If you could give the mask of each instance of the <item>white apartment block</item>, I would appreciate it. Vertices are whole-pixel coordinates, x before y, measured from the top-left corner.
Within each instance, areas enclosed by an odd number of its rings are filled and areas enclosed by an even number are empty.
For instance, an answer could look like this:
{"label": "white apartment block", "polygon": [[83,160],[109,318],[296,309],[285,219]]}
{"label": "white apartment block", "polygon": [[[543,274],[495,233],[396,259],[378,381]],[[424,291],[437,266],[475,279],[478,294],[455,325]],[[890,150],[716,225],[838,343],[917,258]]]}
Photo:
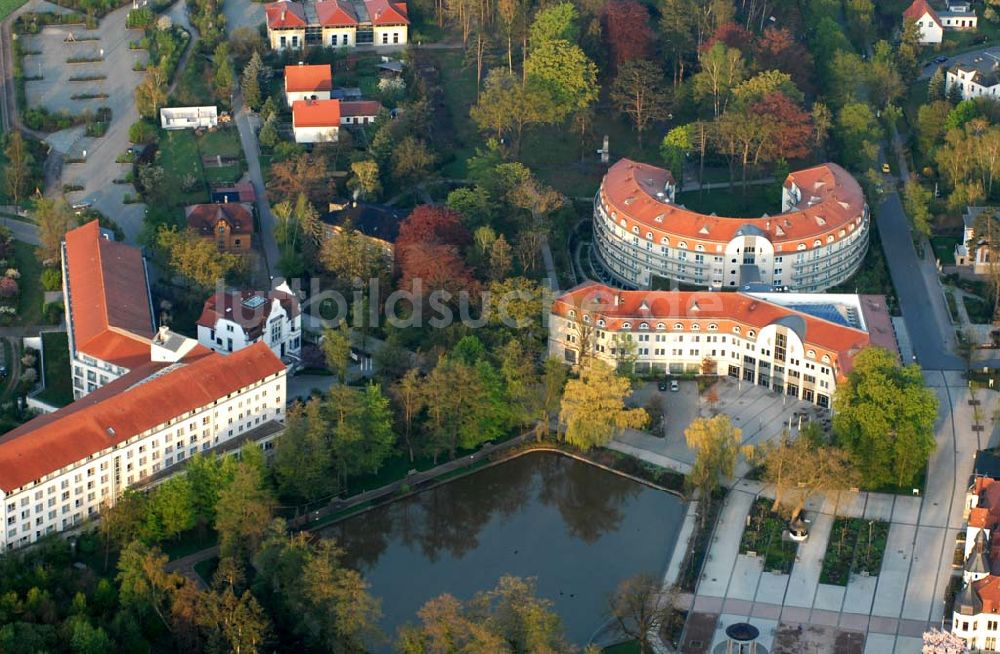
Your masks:
{"label": "white apartment block", "polygon": [[0,549],[11,549],[27,545],[46,535],[69,530],[96,516],[104,504],[112,505],[126,488],[143,484],[156,475],[183,463],[197,452],[206,452],[245,440],[256,440],[254,430],[274,434],[264,428],[283,422],[286,396],[286,366],[262,343],[229,356],[212,353],[182,337],[163,331],[155,337],[149,363],[61,410],[37,418],[0,437]]}
{"label": "white apartment block", "polygon": [[876,296],[763,293],[751,294],[710,292],[624,291],[590,282],[569,291],[553,303],[549,324],[549,354],[569,364],[577,364],[583,356],[593,356],[616,368],[626,358],[640,373],[726,375],[829,408],[837,383],[847,375],[854,355],[871,344],[899,353],[884,297]]}
{"label": "white apartment block", "polygon": [[960,90],[962,99],[970,99],[978,97],[988,97],[997,99],[1000,92],[1000,58],[990,52],[984,52],[972,61],[954,66],[946,72],[946,87],[948,91],[957,86]]}

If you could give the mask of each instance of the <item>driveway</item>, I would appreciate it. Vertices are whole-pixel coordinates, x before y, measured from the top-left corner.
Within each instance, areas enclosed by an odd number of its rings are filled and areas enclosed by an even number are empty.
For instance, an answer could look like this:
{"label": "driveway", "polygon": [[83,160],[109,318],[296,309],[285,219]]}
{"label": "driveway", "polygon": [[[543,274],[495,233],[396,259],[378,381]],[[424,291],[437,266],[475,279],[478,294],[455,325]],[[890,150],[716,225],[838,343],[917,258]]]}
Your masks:
{"label": "driveway", "polygon": [[227,33],[231,35],[235,29],[245,27],[256,28],[265,21],[265,17],[262,3],[248,0],[228,0],[222,4],[222,10],[226,20]]}
{"label": "driveway", "polygon": [[1000,47],[991,47],[980,50],[955,55],[947,59],[947,61],[941,63],[931,62],[925,65],[921,72],[921,78],[928,79],[939,66],[943,66],[947,69],[960,64],[971,64],[985,62],[991,62],[1000,60]]}
{"label": "driveway", "polygon": [[279,274],[277,267],[279,252],[274,233],[275,222],[266,193],[264,181],[260,165],[260,150],[256,133],[257,116],[244,105],[241,93],[237,93],[234,99],[234,112],[243,150],[248,166],[248,174],[256,195],[256,206],[260,220],[261,240],[263,245],[265,265],[269,275],[272,279]]}

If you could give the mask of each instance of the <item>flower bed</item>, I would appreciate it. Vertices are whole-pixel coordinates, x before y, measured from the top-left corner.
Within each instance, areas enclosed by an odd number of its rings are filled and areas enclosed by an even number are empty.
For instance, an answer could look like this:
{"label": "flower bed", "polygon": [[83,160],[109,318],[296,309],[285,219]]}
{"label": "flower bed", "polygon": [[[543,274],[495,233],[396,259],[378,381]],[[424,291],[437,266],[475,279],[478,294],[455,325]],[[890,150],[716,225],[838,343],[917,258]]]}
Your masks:
{"label": "flower bed", "polygon": [[864,574],[875,576],[879,575],[890,524],[879,521],[869,521],[862,518],[837,518],[834,523],[828,543],[820,576],[820,582],[835,585],[846,586],[851,574]]}
{"label": "flower bed", "polygon": [[783,539],[782,535],[786,527],[786,520],[781,516],[771,511],[772,500],[765,498],[758,498],[751,507],[748,519],[740,542],[740,554],[752,554],[764,557],[764,570],[788,575],[793,567],[798,547],[797,543]]}

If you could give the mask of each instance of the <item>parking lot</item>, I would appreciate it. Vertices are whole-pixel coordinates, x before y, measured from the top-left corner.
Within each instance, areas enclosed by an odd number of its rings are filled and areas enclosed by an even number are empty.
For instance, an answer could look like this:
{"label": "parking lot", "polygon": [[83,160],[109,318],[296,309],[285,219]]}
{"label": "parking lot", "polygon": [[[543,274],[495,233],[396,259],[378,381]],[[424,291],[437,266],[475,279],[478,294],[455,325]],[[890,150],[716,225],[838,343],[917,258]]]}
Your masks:
{"label": "parking lot", "polygon": [[[656,402],[664,416],[662,428],[655,433],[628,430],[616,439],[629,445],[687,464],[694,463],[694,454],[688,449],[683,432],[696,417],[708,417],[717,413],[727,414],[742,431],[743,445],[757,444],[778,437],[783,429],[789,429],[794,433],[809,420],[829,420],[828,412],[810,403],[774,393],[765,388],[723,376],[716,382],[714,389],[717,400],[713,405],[708,402],[709,393],[699,395],[697,381],[679,380],[677,391],[659,391],[655,382],[649,382],[636,389],[631,399],[633,404],[644,407]],[[746,464],[741,462],[736,475],[745,474]]]}

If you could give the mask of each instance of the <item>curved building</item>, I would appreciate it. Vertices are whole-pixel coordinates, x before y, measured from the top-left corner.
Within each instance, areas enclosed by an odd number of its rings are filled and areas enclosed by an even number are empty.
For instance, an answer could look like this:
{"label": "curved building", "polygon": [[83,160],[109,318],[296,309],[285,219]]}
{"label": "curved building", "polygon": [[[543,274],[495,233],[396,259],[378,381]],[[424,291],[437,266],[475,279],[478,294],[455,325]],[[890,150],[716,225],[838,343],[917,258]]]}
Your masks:
{"label": "curved building", "polygon": [[806,291],[821,291],[847,280],[860,266],[868,247],[869,212],[861,187],[848,172],[836,164],[828,163],[789,174],[783,186],[781,214],[756,218],[739,218],[700,214],[675,203],[675,183],[669,171],[622,158],[609,169],[594,200],[594,238],[596,250],[605,268],[619,281],[629,287],[649,287],[654,277],[668,278],[686,284],[717,289],[735,289],[751,285]]}

